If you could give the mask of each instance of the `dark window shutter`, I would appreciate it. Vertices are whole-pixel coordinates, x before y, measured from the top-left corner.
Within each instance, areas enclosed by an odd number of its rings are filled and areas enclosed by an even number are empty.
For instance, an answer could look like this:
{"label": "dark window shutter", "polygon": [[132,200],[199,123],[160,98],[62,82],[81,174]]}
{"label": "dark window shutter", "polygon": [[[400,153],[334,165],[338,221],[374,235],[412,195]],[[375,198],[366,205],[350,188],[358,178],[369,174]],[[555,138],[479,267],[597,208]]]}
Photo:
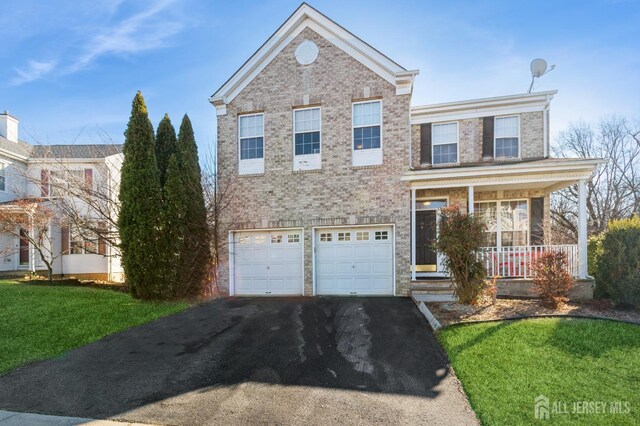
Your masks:
{"label": "dark window shutter", "polygon": [[482,158],[494,158],[494,117],[492,116],[490,117],[483,117],[483,141]]}
{"label": "dark window shutter", "polygon": [[530,241],[532,245],[544,245],[544,197],[538,197],[536,198],[531,198],[531,207],[530,230],[531,236]]}
{"label": "dark window shutter", "polygon": [[84,169],[84,182],[86,191],[91,192],[93,187],[93,170],[91,169]]}
{"label": "dark window shutter", "polygon": [[104,237],[104,234],[106,230],[106,224],[103,222],[98,222],[98,227],[100,231],[100,233],[98,241],[98,254],[102,255],[106,255],[106,241]]}
{"label": "dark window shutter", "polygon": [[61,228],[61,254],[68,254],[69,252],[69,227],[66,225],[62,225]]}
{"label": "dark window shutter", "polygon": [[421,124],[420,129],[420,162],[424,164],[431,164],[432,160],[432,150],[431,146],[432,144],[432,140],[431,123]]}
{"label": "dark window shutter", "polygon": [[42,168],[41,173],[41,196],[44,197],[48,197],[49,195],[49,171]]}

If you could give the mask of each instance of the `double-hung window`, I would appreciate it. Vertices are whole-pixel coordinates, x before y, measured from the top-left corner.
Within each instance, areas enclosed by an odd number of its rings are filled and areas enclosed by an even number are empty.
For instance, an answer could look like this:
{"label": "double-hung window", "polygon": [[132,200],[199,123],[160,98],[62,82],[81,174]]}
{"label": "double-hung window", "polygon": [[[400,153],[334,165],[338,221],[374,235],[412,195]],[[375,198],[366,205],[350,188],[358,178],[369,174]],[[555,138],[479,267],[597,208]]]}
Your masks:
{"label": "double-hung window", "polygon": [[495,146],[494,148],[495,158],[517,158],[520,156],[519,147],[519,116],[511,116],[507,117],[495,117]]}
{"label": "double-hung window", "polygon": [[510,201],[487,202],[475,203],[474,208],[475,215],[485,222],[485,245],[491,247],[502,247],[523,246],[528,245],[529,237],[529,217],[528,204],[527,200],[508,200]]}
{"label": "double-hung window", "polygon": [[320,108],[309,108],[294,110],[294,162],[293,166],[294,170],[300,170],[319,169],[321,165],[321,117]]}
{"label": "double-hung window", "polygon": [[241,115],[239,118],[239,174],[251,174],[264,173],[264,114],[253,114],[251,115]]}
{"label": "double-hung window", "polygon": [[6,164],[0,162],[0,191],[5,191],[6,189],[6,177],[5,172]]}
{"label": "double-hung window", "polygon": [[454,164],[458,162],[458,123],[456,122],[451,123],[433,124],[432,127],[432,160],[434,165],[443,164]]}
{"label": "double-hung window", "polygon": [[368,101],[353,103],[352,113],[353,139],[352,164],[356,166],[375,165],[382,164],[382,105],[381,101]]}

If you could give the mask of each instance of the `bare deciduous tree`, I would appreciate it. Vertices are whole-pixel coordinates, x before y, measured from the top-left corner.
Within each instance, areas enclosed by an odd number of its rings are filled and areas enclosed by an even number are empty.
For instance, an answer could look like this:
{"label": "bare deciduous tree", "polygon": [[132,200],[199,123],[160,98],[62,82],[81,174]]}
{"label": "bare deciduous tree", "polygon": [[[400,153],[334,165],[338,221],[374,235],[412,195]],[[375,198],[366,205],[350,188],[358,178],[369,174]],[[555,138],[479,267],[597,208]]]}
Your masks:
{"label": "bare deciduous tree", "polygon": [[[574,123],[565,131],[560,134],[556,155],[560,157],[601,158],[607,162],[600,166],[587,186],[587,209],[589,234],[597,234],[606,229],[609,220],[629,217],[640,209],[640,145],[639,140],[640,128],[633,125],[625,118],[612,116],[603,119],[595,125],[583,122]],[[575,240],[577,236],[577,185],[556,193],[552,198],[551,214],[553,220],[555,235],[562,240]]]}
{"label": "bare deciduous tree", "polygon": [[223,252],[222,247],[227,243],[228,233],[231,228],[231,223],[223,219],[234,197],[234,178],[225,179],[224,181],[220,179],[215,154],[208,154],[204,161],[204,166],[202,170],[203,188],[207,213],[207,217],[211,233],[212,251],[212,264],[209,270],[208,282],[210,283],[208,291],[210,296],[219,292],[218,283],[218,266],[220,262],[220,253]]}
{"label": "bare deciduous tree", "polygon": [[[30,169],[23,171],[23,177],[32,188],[38,188],[41,196],[46,197],[57,216],[65,225],[72,227],[84,239],[99,239],[106,242],[115,250],[115,254],[119,253],[120,242],[118,237],[117,220],[120,209],[120,203],[118,198],[119,174],[119,158],[110,156],[104,163],[97,162],[91,165],[91,176],[87,175],[83,169],[79,169],[77,162],[51,155],[47,157],[32,161]],[[88,152],[84,155],[90,158],[102,158],[104,149],[100,150],[103,152]],[[33,174],[33,170],[39,169],[45,171],[43,175]],[[100,149],[98,147],[87,146],[88,151]],[[118,151],[113,144],[113,151]],[[43,176],[47,179],[43,183]]]}
{"label": "bare deciduous tree", "polygon": [[21,240],[28,242],[38,254],[40,259],[47,269],[49,282],[53,277],[53,264],[63,253],[55,249],[53,234],[50,227],[56,224],[54,211],[47,201],[35,198],[22,198],[6,204],[0,208],[0,231],[13,236]]}

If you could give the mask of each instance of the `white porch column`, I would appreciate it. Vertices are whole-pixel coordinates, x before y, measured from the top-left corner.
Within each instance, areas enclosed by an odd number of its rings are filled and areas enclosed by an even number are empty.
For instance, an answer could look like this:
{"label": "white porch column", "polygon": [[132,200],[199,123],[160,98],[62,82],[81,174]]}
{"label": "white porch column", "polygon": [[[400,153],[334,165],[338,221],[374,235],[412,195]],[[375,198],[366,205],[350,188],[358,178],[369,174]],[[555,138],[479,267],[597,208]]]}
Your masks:
{"label": "white porch column", "polygon": [[474,186],[469,185],[468,190],[468,213],[473,215],[474,211]]}
{"label": "white porch column", "polygon": [[411,192],[411,278],[414,282],[416,279],[416,189],[412,187]]}
{"label": "white porch column", "polygon": [[579,278],[586,278],[588,274],[587,269],[588,256],[587,255],[587,213],[586,196],[587,198],[586,184],[586,180],[580,180],[578,184],[578,246]]}

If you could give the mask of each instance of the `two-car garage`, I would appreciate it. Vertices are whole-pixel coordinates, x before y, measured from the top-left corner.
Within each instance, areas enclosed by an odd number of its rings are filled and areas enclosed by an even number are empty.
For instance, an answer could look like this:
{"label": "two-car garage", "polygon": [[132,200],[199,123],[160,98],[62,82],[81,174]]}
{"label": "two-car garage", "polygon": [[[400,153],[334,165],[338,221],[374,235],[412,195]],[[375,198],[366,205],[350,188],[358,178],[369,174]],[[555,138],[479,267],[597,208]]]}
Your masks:
{"label": "two-car garage", "polygon": [[[394,295],[394,235],[392,226],[359,226],[354,227],[318,228],[312,229],[313,240],[311,254],[311,270],[313,278],[313,295]],[[230,244],[230,262],[231,294],[242,295],[310,295],[304,289],[304,230],[300,228],[288,230],[241,231],[231,233]]]}

